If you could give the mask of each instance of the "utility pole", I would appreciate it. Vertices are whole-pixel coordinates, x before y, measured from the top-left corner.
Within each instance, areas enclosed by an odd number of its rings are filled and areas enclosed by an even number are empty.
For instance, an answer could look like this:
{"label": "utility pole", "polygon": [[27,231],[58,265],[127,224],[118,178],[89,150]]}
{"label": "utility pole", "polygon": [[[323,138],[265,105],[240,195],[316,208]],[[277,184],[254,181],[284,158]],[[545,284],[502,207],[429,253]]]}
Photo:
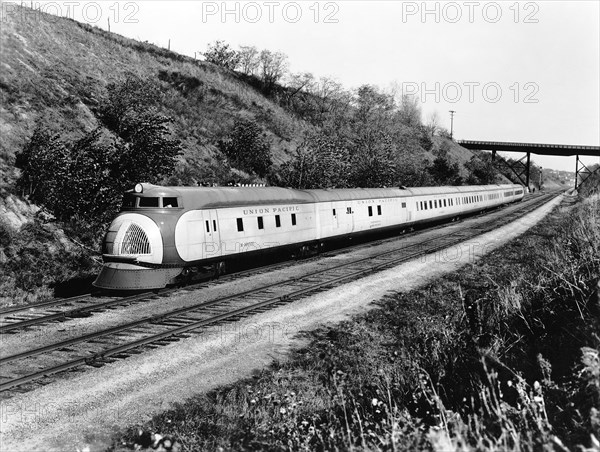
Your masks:
{"label": "utility pole", "polygon": [[449,111],[451,114],[451,127],[450,136],[452,140],[453,138],[453,117],[456,112],[456,111],[451,110]]}

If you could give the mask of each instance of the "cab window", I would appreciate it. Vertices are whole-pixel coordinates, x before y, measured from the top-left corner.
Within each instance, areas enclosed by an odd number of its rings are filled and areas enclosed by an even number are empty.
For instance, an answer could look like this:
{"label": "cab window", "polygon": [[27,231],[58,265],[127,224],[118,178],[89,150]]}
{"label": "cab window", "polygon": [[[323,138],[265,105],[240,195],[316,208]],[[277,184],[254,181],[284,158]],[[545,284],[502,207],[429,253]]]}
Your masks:
{"label": "cab window", "polygon": [[174,208],[178,207],[178,201],[176,197],[167,197],[163,198],[163,207],[166,208]]}
{"label": "cab window", "polygon": [[155,197],[140,197],[139,200],[139,207],[159,207],[159,198]]}
{"label": "cab window", "polygon": [[123,197],[122,208],[134,208],[136,207],[136,203],[137,197],[130,194],[125,194]]}

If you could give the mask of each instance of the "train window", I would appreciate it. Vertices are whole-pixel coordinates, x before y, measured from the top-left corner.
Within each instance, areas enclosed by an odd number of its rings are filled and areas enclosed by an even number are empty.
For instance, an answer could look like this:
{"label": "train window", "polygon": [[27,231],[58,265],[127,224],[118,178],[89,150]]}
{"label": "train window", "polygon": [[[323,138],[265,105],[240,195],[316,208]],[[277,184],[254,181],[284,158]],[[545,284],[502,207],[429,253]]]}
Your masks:
{"label": "train window", "polygon": [[438,206],[438,201],[436,200],[434,200],[434,208],[437,208]]}
{"label": "train window", "polygon": [[217,225],[216,220],[213,220],[213,229],[215,233],[217,230]]}
{"label": "train window", "polygon": [[243,223],[243,219],[241,218],[237,218],[237,228],[239,232],[243,232],[244,230]]}
{"label": "train window", "polygon": [[264,229],[263,218],[264,217],[257,217],[258,225],[258,229]]}
{"label": "train window", "polygon": [[417,201],[416,206],[416,210],[419,211],[420,209],[419,208],[419,204]]}
{"label": "train window", "polygon": [[178,207],[178,202],[176,197],[167,197],[163,198],[163,207],[168,208],[174,208]]}
{"label": "train window", "polygon": [[336,209],[333,209],[333,216],[336,216]]}
{"label": "train window", "polygon": [[136,204],[137,197],[129,194],[125,194],[123,197],[122,206],[122,208],[135,208]]}
{"label": "train window", "polygon": [[209,221],[207,219],[205,222],[206,228],[206,232],[209,233],[210,231]]}
{"label": "train window", "polygon": [[432,209],[433,209],[433,205],[431,200],[429,200],[429,208]]}
{"label": "train window", "polygon": [[276,215],[275,217],[275,221],[276,227],[281,227],[281,224],[280,215]]}
{"label": "train window", "polygon": [[140,197],[139,202],[139,207],[159,207],[159,198],[155,197]]}
{"label": "train window", "polygon": [[446,199],[444,199],[443,202],[443,207],[447,207],[446,203]]}
{"label": "train window", "polygon": [[[381,205],[378,205],[377,208],[377,213],[378,215],[382,215],[382,210]],[[402,207],[405,207],[405,203],[401,203],[403,204]]]}
{"label": "train window", "polygon": [[352,214],[352,210],[351,207],[347,207],[347,214]]}
{"label": "train window", "polygon": [[402,208],[406,208],[406,202],[402,202],[401,205]]}
{"label": "train window", "polygon": [[424,210],[427,210],[428,209],[427,205],[427,201],[425,201],[424,204]]}
{"label": "train window", "polygon": [[296,214],[294,213],[291,214],[292,225],[295,226],[296,224]]}
{"label": "train window", "polygon": [[373,216],[373,211],[372,206],[368,206],[368,214],[369,216]]}

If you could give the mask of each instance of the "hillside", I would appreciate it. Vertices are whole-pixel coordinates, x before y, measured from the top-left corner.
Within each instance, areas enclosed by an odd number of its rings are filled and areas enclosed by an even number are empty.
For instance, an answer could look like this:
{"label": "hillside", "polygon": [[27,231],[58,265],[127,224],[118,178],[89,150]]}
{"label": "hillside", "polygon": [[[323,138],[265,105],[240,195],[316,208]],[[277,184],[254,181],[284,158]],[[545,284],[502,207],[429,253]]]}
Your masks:
{"label": "hillside", "polygon": [[215,164],[217,157],[214,143],[228,133],[237,117],[257,120],[271,140],[275,163],[285,160],[289,149],[296,146],[309,125],[298,120],[243,81],[233,72],[224,70],[212,64],[194,60],[152,45],[135,41],[65,18],[39,19],[37,14],[16,14],[6,18],[1,29],[0,48],[1,71],[0,88],[2,99],[0,110],[0,165],[2,188],[6,188],[15,178],[13,166],[15,152],[20,150],[32,134],[38,120],[50,124],[66,138],[78,136],[99,125],[94,112],[109,83],[119,81],[128,73],[159,79],[163,90],[162,112],[174,119],[173,128],[181,134],[186,159]]}
{"label": "hillside", "polygon": [[[65,18],[51,17],[37,11],[34,15],[30,12],[8,16],[4,20],[0,36],[0,57],[2,64],[0,79],[1,104],[0,109],[0,194],[8,192],[15,179],[14,156],[31,137],[37,124],[49,125],[65,139],[76,138],[98,126],[97,110],[109,84],[122,81],[128,73],[157,80],[162,90],[161,112],[174,119],[172,128],[183,142],[184,154],[179,167],[194,166],[197,174],[209,179],[224,159],[215,144],[230,132],[236,119],[250,119],[260,125],[270,141],[275,165],[285,162],[303,140],[306,132],[316,129],[315,125],[298,118],[303,116],[291,108],[286,109],[272,99],[264,96],[248,76],[224,69],[213,64],[192,59],[153,45],[137,41]],[[462,164],[472,158],[472,153],[452,144],[451,156]],[[433,155],[425,150],[417,149],[422,158],[432,159]],[[18,12],[29,8],[19,7]]]}

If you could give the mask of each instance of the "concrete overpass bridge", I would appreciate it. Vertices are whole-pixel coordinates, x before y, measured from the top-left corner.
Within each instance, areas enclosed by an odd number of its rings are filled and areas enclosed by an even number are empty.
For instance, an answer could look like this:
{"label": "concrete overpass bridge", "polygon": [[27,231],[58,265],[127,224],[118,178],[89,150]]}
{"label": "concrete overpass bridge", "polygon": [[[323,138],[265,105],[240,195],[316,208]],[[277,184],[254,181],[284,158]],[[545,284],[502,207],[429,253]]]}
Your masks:
{"label": "concrete overpass bridge", "polygon": [[[580,160],[579,156],[595,156],[600,157],[600,146],[571,145],[555,144],[529,143],[462,140],[458,140],[456,143],[468,149],[490,151],[492,152],[492,161],[495,161],[497,151],[508,152],[517,152],[527,154],[510,166],[509,164],[510,169],[516,174],[519,179],[525,186],[529,187],[530,154],[556,156],[576,156],[575,189],[578,187],[578,183],[580,176],[582,182],[599,169],[592,171]],[[524,167],[523,171],[518,172],[516,167]],[[526,163],[522,162],[526,158]]]}

